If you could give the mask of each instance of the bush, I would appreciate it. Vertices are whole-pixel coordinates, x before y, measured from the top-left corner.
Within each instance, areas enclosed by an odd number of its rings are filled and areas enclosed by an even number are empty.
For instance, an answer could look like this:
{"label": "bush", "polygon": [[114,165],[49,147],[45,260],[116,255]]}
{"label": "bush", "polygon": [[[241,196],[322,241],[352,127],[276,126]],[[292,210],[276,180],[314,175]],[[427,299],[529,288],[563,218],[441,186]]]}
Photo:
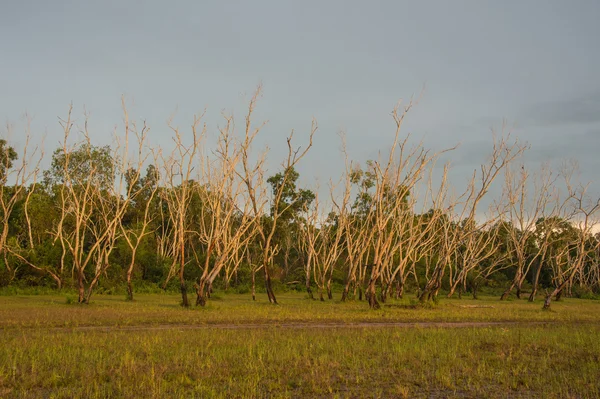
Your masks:
{"label": "bush", "polygon": [[593,292],[590,288],[586,287],[576,286],[577,287],[573,287],[572,294],[573,292],[573,297],[583,299],[596,300],[600,300],[600,295],[597,294]]}
{"label": "bush", "polygon": [[250,293],[251,289],[250,285],[246,284],[241,284],[236,287],[235,288],[235,292],[238,294],[245,294]]}

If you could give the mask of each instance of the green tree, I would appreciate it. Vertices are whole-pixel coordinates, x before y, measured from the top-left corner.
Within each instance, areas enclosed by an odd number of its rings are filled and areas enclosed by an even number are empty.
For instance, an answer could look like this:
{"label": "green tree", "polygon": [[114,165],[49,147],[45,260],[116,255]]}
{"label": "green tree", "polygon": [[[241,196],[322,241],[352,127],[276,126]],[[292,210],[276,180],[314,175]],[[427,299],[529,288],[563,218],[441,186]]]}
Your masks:
{"label": "green tree", "polygon": [[18,155],[12,146],[9,146],[6,140],[0,138],[0,184],[5,185],[7,177],[8,171],[13,167],[13,162],[18,159]]}
{"label": "green tree", "polygon": [[[115,163],[109,146],[97,147],[87,141],[72,148],[65,145],[53,152],[50,169],[44,172],[44,184],[57,196],[60,207],[60,216],[56,222],[53,231],[55,239],[62,245],[63,253],[61,268],[65,268],[65,261],[70,260],[77,277],[77,284],[80,303],[88,302],[93,290],[101,274],[108,266],[108,258],[114,247],[114,242],[120,210],[121,198],[114,195],[115,171]],[[65,143],[68,136],[67,130]]]}
{"label": "green tree", "polygon": [[279,254],[279,258],[280,262],[283,266],[282,281],[291,273],[292,264],[297,262],[292,262],[292,256],[298,261],[299,255],[296,243],[298,242],[299,234],[298,222],[303,210],[309,208],[315,199],[315,194],[311,190],[298,188],[297,185],[299,174],[293,166],[286,171],[278,173],[268,178],[267,181],[271,187],[273,198],[276,198],[279,191],[282,193],[279,202],[271,204],[270,217],[272,218],[276,212],[280,213],[279,219],[275,232],[274,240],[276,244],[280,249]]}

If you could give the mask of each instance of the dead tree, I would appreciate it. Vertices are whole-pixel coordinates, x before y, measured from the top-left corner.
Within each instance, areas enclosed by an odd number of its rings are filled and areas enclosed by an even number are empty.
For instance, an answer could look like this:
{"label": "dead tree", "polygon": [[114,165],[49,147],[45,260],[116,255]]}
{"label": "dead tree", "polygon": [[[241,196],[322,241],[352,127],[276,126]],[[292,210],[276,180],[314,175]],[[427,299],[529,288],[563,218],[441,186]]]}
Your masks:
{"label": "dead tree", "polygon": [[262,254],[259,265],[263,270],[267,295],[270,303],[276,304],[277,302],[272,286],[270,266],[276,253],[273,240],[277,227],[278,220],[293,204],[280,207],[281,201],[286,183],[290,178],[292,172],[299,162],[308,152],[313,144],[313,138],[317,128],[317,122],[313,120],[309,135],[309,141],[304,150],[293,147],[292,141],[294,134],[293,130],[287,139],[288,153],[286,158],[282,165],[283,169],[281,182],[274,190],[271,200],[271,218],[268,224],[263,222],[265,207],[268,202],[266,188],[264,184],[265,178],[264,168],[265,158],[264,154],[251,166],[250,161],[251,145],[264,124],[254,128],[251,119],[262,89],[259,85],[249,104],[246,119],[244,136],[241,142],[242,171],[240,175],[246,186],[247,194],[251,204],[253,216],[256,222],[257,237],[260,242]]}
{"label": "dead tree", "polygon": [[[414,270],[414,265],[427,253],[432,249],[438,236],[438,217],[442,217],[444,213],[436,212],[425,212],[426,209],[438,209],[442,206],[446,193],[448,166],[444,166],[438,189],[433,190],[433,171],[435,167],[435,161],[428,166],[429,177],[425,186],[425,191],[423,198],[419,198],[419,191],[417,185],[413,186],[406,205],[400,209],[393,226],[393,231],[396,236],[392,253],[395,259],[389,274],[389,280],[385,289],[389,290],[391,285],[395,283],[395,294],[396,300],[403,297],[407,277],[410,272]],[[415,206],[421,201],[422,210],[419,214],[415,214]],[[415,271],[415,276],[418,286],[418,278]],[[412,270],[409,266],[413,266]]]}
{"label": "dead tree", "polygon": [[359,299],[362,300],[364,278],[366,274],[366,266],[368,262],[373,232],[371,227],[372,216],[371,195],[369,191],[374,184],[369,173],[356,168],[349,162],[344,143],[344,152],[346,160],[346,168],[344,176],[344,198],[350,196],[352,185],[359,184],[359,191],[356,202],[348,211],[343,211],[340,207],[340,220],[342,220],[343,238],[348,270],[342,297],[342,302],[348,299],[351,286],[353,286],[354,297],[356,297],[356,291],[359,290]]}
{"label": "dead tree", "polygon": [[420,296],[420,300],[424,301],[435,297],[441,288],[444,275],[447,267],[451,264],[454,253],[467,236],[472,233],[458,228],[458,222],[469,224],[474,223],[478,214],[478,206],[489,190],[496,177],[515,159],[525,151],[527,147],[516,140],[510,143],[510,134],[497,140],[494,134],[492,151],[486,163],[482,164],[480,168],[480,173],[474,172],[464,192],[448,206],[450,217],[456,209],[456,219],[443,224],[441,239],[439,250],[438,259],[431,278],[427,283]]}
{"label": "dead tree", "polygon": [[490,258],[497,258],[498,251],[497,230],[487,228],[494,219],[488,219],[483,226],[471,225],[473,226],[462,226],[475,231],[469,231],[459,250],[455,252],[456,258],[454,263],[456,267],[455,275],[450,284],[450,290],[447,296],[451,299],[458,287],[460,296],[467,289],[467,279],[470,273],[477,269],[481,265],[487,263]]}
{"label": "dead tree", "polygon": [[128,158],[130,132],[137,138],[137,146],[135,154],[135,159],[121,164],[121,175],[127,182],[126,195],[129,209],[135,203],[143,212],[128,226],[124,225],[123,218],[119,218],[119,229],[122,237],[131,251],[131,258],[126,273],[127,295],[128,300],[133,300],[133,290],[132,277],[134,268],[137,262],[137,251],[143,241],[153,231],[150,227],[156,215],[152,214],[154,199],[159,188],[158,183],[159,179],[158,172],[155,166],[157,162],[156,153],[153,158],[154,164],[147,167],[145,177],[142,177],[141,172],[150,155],[146,148],[147,136],[149,129],[145,121],[139,131],[135,122],[130,122],[126,106],[123,100],[123,106],[125,130],[125,145],[124,158]]}
{"label": "dead tree", "polygon": [[[17,271],[16,267],[11,266],[9,259],[9,254],[35,269],[47,273],[56,281],[58,288],[62,287],[62,281],[59,275],[50,268],[37,266],[22,255],[20,248],[14,248],[8,244],[9,222],[16,204],[20,201],[24,201],[25,218],[27,223],[28,245],[30,250],[34,249],[34,241],[32,237],[32,227],[28,211],[30,200],[37,187],[37,178],[39,171],[39,165],[43,157],[43,148],[39,146],[31,147],[31,119],[27,117],[27,125],[23,140],[23,145],[20,155],[5,139],[0,139],[0,220],[2,226],[0,230],[0,253],[9,276],[8,281],[12,281]],[[10,138],[13,129],[12,125],[7,125],[7,137]]]}
{"label": "dead tree", "polygon": [[196,183],[191,180],[193,170],[198,165],[196,157],[201,149],[201,144],[206,132],[206,124],[201,124],[204,114],[195,117],[191,127],[191,142],[186,143],[180,130],[172,124],[172,119],[168,123],[173,133],[174,149],[168,157],[164,157],[161,152],[162,168],[163,172],[161,173],[165,188],[160,194],[162,199],[168,207],[168,217],[171,228],[170,234],[167,235],[172,249],[172,262],[165,284],[177,273],[179,281],[183,307],[189,307],[186,283],[184,275],[188,254],[186,248],[191,234],[189,226],[190,200]]}
{"label": "dead tree", "polygon": [[304,209],[305,217],[299,221],[299,227],[298,246],[305,255],[304,269],[305,279],[305,285],[309,299],[315,299],[311,287],[311,282],[315,281],[320,293],[320,299],[323,300],[323,296],[321,280],[317,277],[316,268],[319,267],[319,255],[325,242],[320,239],[324,231],[318,227],[319,221],[319,200],[317,195],[313,204],[311,204],[310,209]]}
{"label": "dead tree", "polygon": [[534,243],[536,236],[536,223],[539,219],[551,216],[552,205],[556,196],[554,185],[556,180],[547,167],[543,167],[539,175],[533,181],[534,192],[531,196],[528,191],[531,184],[529,173],[522,164],[516,174],[510,167],[506,171],[505,195],[508,208],[508,220],[513,227],[508,229],[510,252],[515,256],[515,276],[510,285],[501,296],[501,300],[505,300],[516,286],[516,295],[520,300],[522,285],[529,271],[534,263],[538,261],[546,246],[535,247]]}
{"label": "dead tree", "polygon": [[196,233],[206,249],[201,275],[196,286],[197,300],[195,304],[205,306],[207,297],[207,287],[209,292],[215,279],[227,265],[239,257],[240,252],[254,236],[256,224],[251,212],[251,203],[245,194],[245,184],[235,172],[241,159],[241,147],[234,145],[232,136],[233,117],[225,116],[226,125],[220,131],[215,160],[206,159],[203,169],[202,186],[197,187],[201,203],[200,228]]}
{"label": "dead tree", "polygon": [[572,249],[565,252],[568,262],[565,267],[561,269],[559,274],[555,276],[557,284],[553,291],[546,295],[543,308],[549,310],[552,298],[559,298],[565,288],[572,284],[575,277],[583,271],[584,266],[589,260],[596,253],[598,244],[593,240],[592,229],[598,222],[598,215],[600,212],[600,198],[596,200],[590,200],[587,194],[588,186],[582,184],[576,185],[571,182],[571,177],[567,174],[565,179],[568,193],[573,207],[573,219],[576,224],[576,229],[577,235],[575,243]]}
{"label": "dead tree", "polygon": [[[109,265],[108,259],[118,235],[118,224],[128,204],[128,200],[121,197],[122,184],[116,185],[115,178],[121,162],[127,162],[125,156],[119,157],[119,150],[124,148],[119,144],[113,153],[109,147],[96,147],[91,144],[88,128],[88,118],[86,114],[84,126],[79,130],[83,140],[70,145],[74,122],[71,118],[73,108],[70,107],[67,119],[60,121],[64,131],[63,147],[54,153],[51,169],[47,176],[50,182],[58,186],[58,195],[61,207],[61,214],[54,227],[53,233],[55,242],[59,241],[63,250],[61,261],[61,269],[68,253],[72,263],[72,269],[76,276],[79,303],[88,303],[93,290],[101,275]],[[92,280],[88,282],[87,275],[93,266]]]}

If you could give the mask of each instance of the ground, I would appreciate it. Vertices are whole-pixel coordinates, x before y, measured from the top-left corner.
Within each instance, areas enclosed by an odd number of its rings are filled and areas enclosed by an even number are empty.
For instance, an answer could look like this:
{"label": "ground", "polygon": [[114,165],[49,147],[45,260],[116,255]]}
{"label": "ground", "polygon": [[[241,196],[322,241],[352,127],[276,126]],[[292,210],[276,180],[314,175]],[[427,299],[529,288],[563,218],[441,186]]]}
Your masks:
{"label": "ground", "polygon": [[0,296],[0,398],[65,398],[240,397],[244,398],[291,397],[356,397],[504,398],[508,397],[580,398],[600,396],[600,301],[569,299],[553,303],[551,311],[542,311],[541,301],[512,300],[501,302],[496,298],[443,300],[437,305],[421,307],[409,299],[390,303],[374,312],[364,302],[312,301],[296,293],[278,295],[279,305],[270,305],[264,297],[253,303],[248,295],[219,294],[204,308],[181,309],[178,295],[137,295],[135,301],[129,302],[122,296],[95,296],[91,305],[70,304],[65,295]]}

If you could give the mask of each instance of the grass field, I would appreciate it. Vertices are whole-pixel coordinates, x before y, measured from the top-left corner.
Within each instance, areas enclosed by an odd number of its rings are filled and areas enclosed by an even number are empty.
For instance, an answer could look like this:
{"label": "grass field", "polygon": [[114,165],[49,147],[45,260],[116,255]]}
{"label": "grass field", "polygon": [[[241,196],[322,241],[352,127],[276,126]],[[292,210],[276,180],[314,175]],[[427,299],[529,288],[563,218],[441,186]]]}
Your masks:
{"label": "grass field", "polygon": [[138,295],[135,302],[126,302],[122,296],[96,296],[91,305],[68,304],[64,295],[0,296],[0,398],[64,398],[241,397],[245,398],[288,397],[383,397],[499,397],[600,398],[600,301],[568,299],[552,304],[552,311],[541,311],[541,304],[518,300],[501,302],[496,298],[443,300],[438,305],[422,308],[407,300],[390,303],[377,311],[369,310],[364,302],[310,301],[301,294],[280,294],[278,306],[269,305],[262,296],[254,303],[245,295],[218,294],[205,308],[182,309],[178,305],[179,297],[175,295]]}

